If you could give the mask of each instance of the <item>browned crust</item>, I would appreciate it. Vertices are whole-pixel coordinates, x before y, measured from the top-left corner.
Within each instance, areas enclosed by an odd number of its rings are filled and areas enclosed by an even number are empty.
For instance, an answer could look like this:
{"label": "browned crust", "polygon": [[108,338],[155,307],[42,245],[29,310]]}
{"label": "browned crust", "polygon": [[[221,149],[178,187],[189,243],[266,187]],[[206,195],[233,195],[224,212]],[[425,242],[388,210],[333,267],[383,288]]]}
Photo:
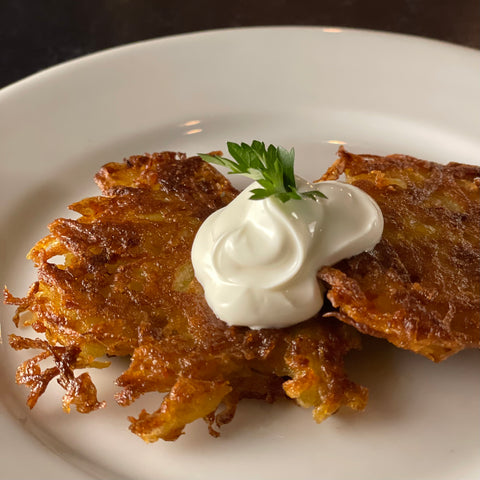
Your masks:
{"label": "browned crust", "polygon": [[397,346],[415,351],[435,361],[439,361],[464,348],[478,348],[480,344],[480,200],[478,180],[480,167],[455,163],[442,165],[403,155],[380,156],[351,154],[342,148],[339,152],[339,158],[321,179],[335,179],[344,173],[348,182],[364,190],[376,200],[384,214],[385,228],[381,242],[371,251],[341,262],[335,266],[322,269],[319,276],[328,286],[328,297],[338,312],[328,314],[354,326],[363,333],[387,339]]}
{"label": "browned crust", "polygon": [[[28,310],[33,314],[25,323],[47,339],[31,341],[13,335],[9,341],[14,348],[37,348],[44,351],[19,367],[16,380],[32,389],[28,405],[33,406],[53,378],[58,378],[65,389],[64,407],[74,403],[79,411],[86,412],[101,407],[88,372],[75,378],[77,368],[109,366],[104,356],[131,356],[130,366],[116,381],[122,389],[115,398],[120,405],[128,405],[147,392],[166,394],[155,412],[142,411],[137,418],[130,417],[131,430],[148,442],[159,439],[174,440],[183,432],[185,425],[198,418],[204,418],[212,435],[218,435],[218,427],[232,420],[238,402],[243,398],[256,398],[271,401],[287,395],[306,407],[313,407],[315,421],[321,421],[343,405],[363,410],[367,399],[366,389],[350,381],[344,372],[343,358],[350,349],[359,347],[359,338],[354,329],[334,319],[308,322],[290,329],[253,331],[246,328],[231,328],[216,318],[205,301],[202,289],[194,277],[190,259],[191,244],[198,227],[207,216],[233,199],[237,192],[221,174],[198,158],[170,152],[131,157],[122,164],[112,163],[105,165],[94,178],[105,196],[84,199],[70,207],[81,215],[78,219],[57,219],[50,226],[50,235],[39,241],[29,254],[38,268],[38,280],[25,298],[15,298],[6,290],[6,303],[19,305],[19,313]],[[54,369],[41,369],[40,362],[54,354],[56,365]],[[64,255],[64,265],[48,263],[56,255]]]}

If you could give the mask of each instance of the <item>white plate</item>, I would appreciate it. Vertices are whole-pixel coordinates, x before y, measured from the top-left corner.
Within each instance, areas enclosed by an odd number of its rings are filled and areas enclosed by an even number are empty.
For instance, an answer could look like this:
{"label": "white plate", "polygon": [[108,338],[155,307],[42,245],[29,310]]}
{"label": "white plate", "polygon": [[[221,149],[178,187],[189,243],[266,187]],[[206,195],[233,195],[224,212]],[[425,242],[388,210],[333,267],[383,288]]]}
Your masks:
{"label": "white plate", "polygon": [[[325,28],[260,28],[208,32],[145,42],[92,55],[37,74],[0,92],[0,178],[1,284],[7,283],[14,294],[23,295],[35,272],[24,256],[33,243],[47,232],[46,225],[56,216],[67,215],[66,204],[97,192],[91,178],[101,165],[133,154],[164,149],[183,150],[189,153],[224,148],[225,140],[260,140],[296,147],[299,174],[316,179],[334,159],[338,142],[345,142],[350,150],[382,154],[399,152],[437,161],[480,162],[480,54],[476,51],[423,39],[372,32]],[[317,426],[308,411],[284,402],[273,406],[254,401],[241,403],[235,420],[223,429],[220,439],[210,438],[201,420],[187,428],[187,434],[176,442],[147,445],[128,431],[126,415],[139,412],[142,402],[126,410],[114,405],[112,380],[120,371],[122,364],[98,373],[99,397],[108,401],[107,409],[87,415],[63,414],[60,405],[61,391],[53,384],[31,413],[24,408],[26,388],[14,385],[14,366],[27,354],[12,352],[5,340],[11,330],[12,307],[2,307],[0,440],[1,478],[89,479],[94,478],[164,479],[387,480],[398,479],[471,480],[480,478],[480,351],[463,352],[438,365],[374,339],[367,339],[364,351],[350,355],[350,375],[370,388],[370,402],[366,413],[342,412]]]}

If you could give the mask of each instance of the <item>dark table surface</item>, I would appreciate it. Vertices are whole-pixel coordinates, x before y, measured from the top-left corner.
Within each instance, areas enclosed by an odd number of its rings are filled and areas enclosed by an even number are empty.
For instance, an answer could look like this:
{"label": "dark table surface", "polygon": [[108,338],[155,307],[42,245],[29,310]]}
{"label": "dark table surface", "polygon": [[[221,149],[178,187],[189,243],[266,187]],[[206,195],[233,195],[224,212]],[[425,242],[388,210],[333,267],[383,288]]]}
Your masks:
{"label": "dark table surface", "polygon": [[234,0],[182,0],[177,2],[170,0],[0,0],[0,88],[45,68],[76,57],[107,48],[141,40],[188,32],[229,27],[277,25],[323,25],[362,28],[410,34],[437,39],[474,48],[480,48],[480,0]]}

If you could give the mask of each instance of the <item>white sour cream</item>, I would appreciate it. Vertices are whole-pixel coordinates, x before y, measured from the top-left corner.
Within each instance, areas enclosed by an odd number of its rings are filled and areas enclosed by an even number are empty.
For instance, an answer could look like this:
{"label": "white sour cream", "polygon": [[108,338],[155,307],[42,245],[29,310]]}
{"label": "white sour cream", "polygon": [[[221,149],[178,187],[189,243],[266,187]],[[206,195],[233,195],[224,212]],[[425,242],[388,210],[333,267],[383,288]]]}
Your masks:
{"label": "white sour cream", "polygon": [[297,177],[298,191],[319,190],[328,198],[290,200],[284,203],[273,197],[262,200],[250,200],[250,190],[260,187],[255,181],[226,207],[217,211],[207,218],[198,231],[192,247],[192,259],[195,275],[204,288],[207,303],[217,316],[228,324],[253,328],[281,328],[296,324],[315,315],[322,308],[324,292],[316,276],[319,269],[373,248],[380,240],[383,229],[383,216],[376,202],[366,193],[354,186],[336,181],[319,182],[313,185]]}

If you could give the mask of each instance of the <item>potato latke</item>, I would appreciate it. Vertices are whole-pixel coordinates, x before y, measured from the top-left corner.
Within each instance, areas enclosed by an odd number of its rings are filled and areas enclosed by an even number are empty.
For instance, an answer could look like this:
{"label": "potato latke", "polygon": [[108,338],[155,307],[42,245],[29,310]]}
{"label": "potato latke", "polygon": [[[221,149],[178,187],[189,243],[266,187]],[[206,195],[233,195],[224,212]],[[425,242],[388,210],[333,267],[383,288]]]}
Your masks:
{"label": "potato latke", "polygon": [[339,311],[328,314],[354,326],[363,333],[387,339],[395,345],[421,354],[435,361],[439,361],[462,349],[480,347],[480,167],[453,163],[441,165],[402,155],[382,157],[367,155],[353,155],[340,148],[339,158],[321,180],[335,180],[344,172],[348,182],[362,189],[376,200],[384,215],[385,225],[382,240],[373,250],[343,261],[332,267],[323,268],[319,275],[329,288],[327,297]]}
{"label": "potato latke", "polygon": [[[51,234],[36,244],[28,255],[38,268],[38,278],[25,298],[15,298],[5,289],[5,302],[18,305],[15,321],[19,325],[21,312],[33,313],[23,321],[46,338],[33,340],[12,334],[9,341],[14,349],[38,349],[42,352],[25,362],[17,370],[17,382],[30,387],[29,406],[33,407],[51,379],[56,378],[65,391],[63,406],[67,412],[72,404],[81,412],[86,413],[104,406],[97,398],[96,388],[87,372],[75,376],[77,368],[109,366],[108,356],[131,356],[130,366],[116,381],[122,389],[115,398],[120,405],[127,405],[146,392],[166,393],[157,410],[148,414],[144,409],[137,418],[130,418],[130,429],[146,441],[175,440],[183,432],[185,425],[199,418],[204,418],[212,435],[218,435],[218,427],[232,420],[238,401],[245,397],[271,401],[286,395],[304,407],[313,407],[313,416],[318,423],[345,405],[357,410],[365,407],[368,391],[347,379],[343,366],[344,355],[351,349],[359,347],[359,336],[353,328],[335,319],[315,318],[291,328],[279,330],[255,330],[228,326],[217,318],[206,304],[201,287],[194,277],[189,254],[196,230],[207,216],[230,202],[238,193],[224,177],[198,157],[186,158],[183,154],[164,153],[131,157],[124,162],[105,165],[95,178],[105,196],[84,199],[70,207],[81,215],[79,219],[58,219],[49,226]],[[42,370],[39,362],[52,358],[55,365]],[[53,263],[58,254],[65,259],[60,265]]]}

